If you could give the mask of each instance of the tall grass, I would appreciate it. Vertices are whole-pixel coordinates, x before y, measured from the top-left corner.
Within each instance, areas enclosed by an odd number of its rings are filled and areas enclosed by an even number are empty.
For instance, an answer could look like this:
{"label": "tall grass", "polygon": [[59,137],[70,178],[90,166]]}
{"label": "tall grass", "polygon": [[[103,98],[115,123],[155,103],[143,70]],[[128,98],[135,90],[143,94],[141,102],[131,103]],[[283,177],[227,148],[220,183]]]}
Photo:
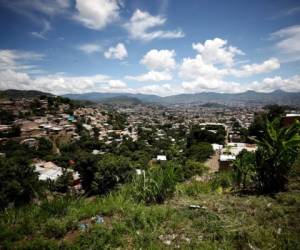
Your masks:
{"label": "tall grass", "polygon": [[139,202],[152,203],[163,203],[166,199],[171,197],[174,193],[177,181],[178,181],[178,176],[173,165],[168,165],[164,166],[156,166],[152,169],[148,170],[143,174],[136,176],[133,181],[130,191],[132,196],[135,200]]}

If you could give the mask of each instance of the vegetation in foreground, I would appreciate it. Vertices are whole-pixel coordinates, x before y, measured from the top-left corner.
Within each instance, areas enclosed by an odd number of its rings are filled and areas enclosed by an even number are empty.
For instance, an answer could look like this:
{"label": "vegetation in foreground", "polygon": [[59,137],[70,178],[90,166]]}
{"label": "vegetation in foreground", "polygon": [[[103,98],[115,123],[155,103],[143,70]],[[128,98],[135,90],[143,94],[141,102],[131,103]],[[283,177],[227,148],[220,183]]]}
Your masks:
{"label": "vegetation in foreground", "polygon": [[[41,140],[36,151],[30,151],[13,143],[7,145],[7,158],[0,159],[0,198],[2,210],[0,217],[0,249],[155,249],[300,249],[299,233],[300,188],[299,125],[297,121],[292,127],[282,127],[276,117],[270,123],[267,119],[258,143],[258,150],[254,153],[242,151],[234,162],[233,169],[209,175],[202,162],[211,155],[211,140],[224,140],[223,130],[214,136],[197,127],[192,128],[187,138],[187,145],[171,145],[167,150],[172,160],[145,165],[151,155],[157,153],[156,149],[167,147],[168,143],[157,144],[153,151],[142,150],[144,146],[129,141],[121,147],[102,156],[94,156],[83,149],[97,146],[93,140],[83,134],[79,143],[61,146],[62,156],[51,155],[52,145],[48,140]],[[24,154],[28,159],[35,155],[44,158],[51,158],[67,165],[70,164],[68,155],[74,157],[74,169],[80,172],[85,196],[71,194],[68,189],[68,175],[64,176],[55,183],[40,183],[29,162],[24,160]],[[180,152],[185,156],[180,158]],[[137,169],[141,174],[135,174]],[[196,175],[202,178],[192,178]]]}
{"label": "vegetation in foreground", "polygon": [[[226,186],[223,181],[213,179],[207,182],[188,181],[176,185],[175,197],[169,199],[163,204],[157,204],[147,205],[149,201],[141,199],[137,201],[132,190],[135,186],[127,185],[105,197],[92,197],[88,198],[80,197],[57,196],[52,199],[45,200],[38,204],[34,204],[16,209],[7,209],[0,217],[1,224],[0,237],[2,249],[100,249],[141,249],[172,249],[176,248],[185,249],[300,249],[299,237],[300,231],[299,221],[300,199],[300,186],[299,177],[291,177],[290,190],[273,196],[257,196],[253,195],[243,196],[226,192]],[[104,219],[98,224],[95,220],[97,215]],[[295,166],[299,170],[300,166],[299,161]]]}

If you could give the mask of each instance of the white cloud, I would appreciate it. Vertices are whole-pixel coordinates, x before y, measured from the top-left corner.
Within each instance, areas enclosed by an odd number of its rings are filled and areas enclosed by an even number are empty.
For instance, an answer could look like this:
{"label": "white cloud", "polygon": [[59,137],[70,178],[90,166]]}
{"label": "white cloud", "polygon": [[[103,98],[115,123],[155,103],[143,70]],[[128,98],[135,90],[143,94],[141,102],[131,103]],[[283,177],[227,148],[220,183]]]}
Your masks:
{"label": "white cloud", "polygon": [[73,17],[78,21],[88,28],[96,30],[100,30],[106,27],[110,23],[116,21],[119,17],[119,5],[118,0],[76,0],[76,8],[79,12]]}
{"label": "white cloud", "polygon": [[94,91],[103,91],[112,92],[116,90],[121,91],[126,91],[127,84],[120,80],[112,78],[108,76],[100,74],[89,76],[70,76],[63,74],[48,74],[33,76],[29,73],[33,70],[39,70],[36,66],[29,64],[34,60],[41,60],[45,56],[33,52],[13,50],[0,50],[0,89],[12,89],[31,90],[29,89],[38,90],[59,94],[63,94],[72,92],[78,93]]}
{"label": "white cloud", "polygon": [[227,46],[227,41],[219,38],[216,38],[212,40],[206,40],[203,44],[201,43],[193,43],[192,46],[198,53],[202,55],[202,58],[205,62],[210,63],[219,63],[227,65],[225,66],[229,66],[233,65],[234,61],[234,57],[237,55],[245,55],[242,51],[235,47],[231,46]]}
{"label": "white cloud", "polygon": [[69,76],[62,74],[56,74],[33,77],[26,73],[16,71],[12,70],[4,70],[0,72],[0,89],[12,89],[33,90],[37,90],[54,93],[54,94],[77,93],[81,93],[95,91],[103,92],[126,91],[126,83],[119,80],[112,79],[108,76],[104,75],[82,76]]}
{"label": "white cloud", "polygon": [[248,77],[264,73],[268,73],[277,69],[280,67],[280,63],[278,59],[274,58],[269,59],[260,64],[243,64],[238,68],[234,68],[238,64],[235,59],[235,55],[243,55],[243,52],[237,48],[232,46],[226,46],[228,41],[218,38],[212,40],[208,40],[203,43],[193,43],[193,48],[199,53],[193,58],[184,58],[179,68],[178,76],[182,78],[182,88],[190,92],[205,91],[228,92],[241,92],[246,90],[251,86],[248,84],[241,84],[232,80],[228,81],[226,77]]}
{"label": "white cloud", "polygon": [[271,58],[271,59],[265,61],[261,64],[250,64],[244,65],[239,69],[234,69],[230,70],[230,72],[233,76],[242,77],[246,77],[254,75],[263,73],[267,73],[277,69],[280,68],[280,64],[279,60],[275,58]]}
{"label": "white cloud", "polygon": [[204,61],[201,55],[196,55],[196,57],[194,58],[184,58],[182,63],[179,69],[179,76],[185,79],[196,79],[201,76],[207,78],[207,82],[208,81],[215,78],[219,79],[228,74],[228,70],[224,69],[220,69],[214,66],[213,64],[204,62]]}
{"label": "white cloud", "polygon": [[137,76],[126,76],[126,79],[139,81],[142,82],[155,81],[153,82],[163,81],[172,80],[172,75],[167,71],[149,71],[148,73]]}
{"label": "white cloud", "polygon": [[98,44],[93,43],[89,43],[87,44],[83,44],[77,47],[77,48],[85,53],[90,54],[97,52],[98,52],[102,51],[102,47]]}
{"label": "white cloud", "polygon": [[277,40],[275,47],[279,52],[284,57],[285,61],[296,61],[300,60],[300,25],[293,25],[295,26],[290,26],[282,29],[271,34],[271,39]]}
{"label": "white cloud", "polygon": [[296,75],[285,79],[280,76],[277,76],[269,78],[264,78],[261,82],[257,81],[256,81],[249,85],[249,89],[256,90],[256,91],[269,92],[279,89],[286,91],[295,92],[299,92],[300,90],[300,75]]}
{"label": "white cloud", "polygon": [[113,89],[123,89],[127,87],[127,84],[124,82],[120,80],[109,80],[108,83],[109,87],[111,87]]}
{"label": "white cloud", "polygon": [[119,43],[114,47],[110,47],[108,50],[104,52],[104,56],[109,59],[115,59],[122,60],[128,56],[128,53],[124,44],[123,43]]}
{"label": "white cloud", "polygon": [[226,92],[235,93],[244,91],[244,86],[240,84],[235,82],[231,82],[220,79],[215,78],[208,79],[204,77],[199,77],[191,81],[184,81],[182,84],[183,89],[187,91],[188,92],[194,92],[192,93],[199,92],[207,91],[218,92]]}
{"label": "white cloud", "polygon": [[45,57],[44,56],[44,55],[38,53],[26,51],[12,50],[0,50],[0,70],[13,69],[19,69],[17,70],[27,69],[35,67],[36,66],[28,64],[28,62],[40,60]]}
{"label": "white cloud", "polygon": [[136,92],[139,93],[150,94],[154,94],[164,96],[170,95],[176,93],[173,91],[175,91],[171,86],[170,84],[165,84],[163,85],[150,85],[146,86],[136,89]]}
{"label": "white cloud", "polygon": [[3,0],[0,4],[17,12],[23,14],[27,16],[33,17],[31,12],[38,12],[42,13],[46,15],[52,16],[66,12],[71,6],[71,1],[69,0],[54,0],[50,1],[40,0],[13,0],[15,1],[7,0]]}
{"label": "white cloud", "polygon": [[173,69],[176,65],[175,58],[174,60],[175,55],[175,51],[173,50],[160,50],[152,49],[144,55],[140,63],[146,66],[147,68],[152,69],[161,69],[165,70],[169,69]]}
{"label": "white cloud", "polygon": [[137,9],[132,16],[129,21],[124,26],[126,30],[127,30],[131,37],[131,38],[146,41],[150,41],[154,39],[161,38],[170,38],[168,39],[176,38],[180,38],[184,37],[184,34],[180,29],[176,30],[169,31],[161,30],[155,30],[155,28],[157,28],[165,24],[166,20],[167,19],[161,16],[153,16],[146,12]]}

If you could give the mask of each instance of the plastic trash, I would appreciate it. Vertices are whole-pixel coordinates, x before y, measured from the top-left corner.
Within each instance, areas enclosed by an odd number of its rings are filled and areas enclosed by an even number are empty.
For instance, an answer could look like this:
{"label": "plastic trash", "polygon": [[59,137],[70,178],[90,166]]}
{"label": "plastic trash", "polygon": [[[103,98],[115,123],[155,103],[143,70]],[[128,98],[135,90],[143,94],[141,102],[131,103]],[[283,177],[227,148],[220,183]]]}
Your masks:
{"label": "plastic trash", "polygon": [[88,227],[88,225],[84,223],[79,223],[78,227],[80,231],[86,231],[86,230]]}
{"label": "plastic trash", "polygon": [[198,205],[190,205],[189,208],[194,209],[200,209],[202,207]]}
{"label": "plastic trash", "polygon": [[97,215],[96,218],[96,224],[100,224],[104,223],[104,219],[101,215]]}

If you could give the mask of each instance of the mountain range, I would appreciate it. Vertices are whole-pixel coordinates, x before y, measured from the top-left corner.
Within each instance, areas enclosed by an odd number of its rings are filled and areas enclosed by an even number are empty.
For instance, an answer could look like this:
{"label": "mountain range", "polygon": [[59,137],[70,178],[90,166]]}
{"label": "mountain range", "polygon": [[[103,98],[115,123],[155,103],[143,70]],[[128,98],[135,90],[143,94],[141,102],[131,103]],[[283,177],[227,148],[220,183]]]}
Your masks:
{"label": "mountain range", "polygon": [[79,94],[68,94],[63,96],[66,97],[77,100],[87,100],[95,102],[105,102],[106,99],[112,98],[116,100],[118,97],[122,97],[122,101],[125,97],[137,99],[145,103],[175,104],[203,104],[212,103],[226,105],[261,105],[274,104],[287,105],[300,106],[300,92],[286,92],[281,90],[277,90],[272,92],[267,93],[251,91],[247,91],[242,93],[226,93],[204,92],[193,94],[181,94],[163,97],[155,95],[138,94],[126,93],[101,93],[95,92]]}
{"label": "mountain range", "polygon": [[[62,96],[73,100],[90,101],[95,103],[124,104],[152,103],[167,104],[196,104],[208,106],[214,106],[223,105],[227,106],[246,105],[261,105],[274,104],[296,106],[300,106],[300,92],[286,92],[281,90],[277,90],[272,92],[267,93],[251,91],[247,91],[242,93],[226,93],[204,92],[192,94],[181,94],[163,97],[155,95],[124,93],[106,93],[94,92],[79,94],[67,94]],[[50,96],[53,94],[32,90],[15,90],[12,89],[0,91],[0,98],[2,97],[14,99],[19,98],[34,98],[43,95]]]}

